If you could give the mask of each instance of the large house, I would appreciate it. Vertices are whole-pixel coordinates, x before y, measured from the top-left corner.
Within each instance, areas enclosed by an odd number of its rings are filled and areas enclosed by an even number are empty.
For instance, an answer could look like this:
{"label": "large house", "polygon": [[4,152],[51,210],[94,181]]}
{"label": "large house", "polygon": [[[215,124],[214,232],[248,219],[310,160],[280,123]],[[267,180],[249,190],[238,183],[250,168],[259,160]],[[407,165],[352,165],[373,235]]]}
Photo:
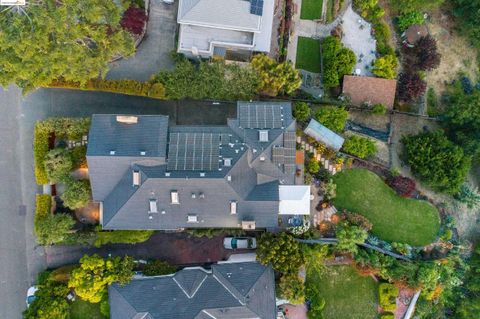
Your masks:
{"label": "large house", "polygon": [[258,52],[269,52],[271,43],[274,8],[274,0],[180,0],[177,20],[179,24],[178,52],[182,53],[190,57],[202,57],[206,58],[215,56],[227,57],[244,52],[249,54],[253,51]]}
{"label": "large house", "polygon": [[304,185],[293,185],[295,181],[296,123],[291,116],[291,103],[239,102],[237,106],[237,118],[229,119],[226,126],[170,126],[168,117],[160,115],[127,116],[123,115],[93,115],[90,129],[87,156],[93,199],[100,203],[100,222],[104,229],[142,229],[175,230],[187,228],[239,228],[248,229],[265,228],[272,229],[278,226],[278,215],[308,215],[310,208],[310,188]]}
{"label": "large house", "polygon": [[252,318],[272,319],[276,318],[275,290],[274,273],[270,266],[266,267],[254,262],[245,262],[243,263],[228,263],[212,265],[211,270],[206,270],[199,267],[185,268],[174,274],[170,275],[135,279],[126,285],[112,284],[109,288],[110,319],[209,319],[213,318],[232,319]]}

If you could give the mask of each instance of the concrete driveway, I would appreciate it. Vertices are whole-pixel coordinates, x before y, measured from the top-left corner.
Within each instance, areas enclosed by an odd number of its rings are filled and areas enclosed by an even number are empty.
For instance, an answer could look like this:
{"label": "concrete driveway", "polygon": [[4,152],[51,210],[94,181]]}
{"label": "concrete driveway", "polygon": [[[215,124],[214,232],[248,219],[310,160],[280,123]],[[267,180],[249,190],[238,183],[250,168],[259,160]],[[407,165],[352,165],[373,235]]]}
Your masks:
{"label": "concrete driveway", "polygon": [[175,37],[177,26],[176,20],[177,14],[178,1],[171,5],[163,3],[161,0],[150,0],[149,20],[147,26],[147,31],[143,40],[140,44],[135,55],[129,58],[116,61],[111,64],[111,68],[107,75],[107,79],[132,79],[140,81],[146,81],[154,74],[158,73],[160,70],[171,69],[174,67],[174,62],[170,56],[171,51],[175,49]]}
{"label": "concrete driveway", "polygon": [[218,236],[211,239],[204,237],[200,238],[192,237],[182,233],[156,233],[147,242],[135,245],[125,244],[108,245],[100,248],[81,246],[53,246],[45,248],[47,256],[47,264],[49,268],[54,268],[75,263],[85,254],[98,254],[104,257],[109,255],[116,256],[123,256],[127,255],[132,256],[137,259],[160,259],[176,265],[189,265],[210,263],[228,259],[228,258],[233,251],[224,249],[223,244],[223,236]]}

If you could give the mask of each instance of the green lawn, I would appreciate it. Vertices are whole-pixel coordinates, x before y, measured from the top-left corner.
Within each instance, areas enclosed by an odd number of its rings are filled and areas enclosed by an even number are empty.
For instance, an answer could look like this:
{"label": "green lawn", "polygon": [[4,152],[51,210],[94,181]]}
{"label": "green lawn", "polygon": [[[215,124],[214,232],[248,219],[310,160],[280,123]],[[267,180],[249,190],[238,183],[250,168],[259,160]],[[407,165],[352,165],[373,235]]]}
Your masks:
{"label": "green lawn", "polygon": [[323,311],[323,318],[326,319],[372,319],[377,317],[378,291],[377,283],[370,277],[362,277],[358,275],[355,269],[349,266],[332,266],[328,267],[320,273],[310,270],[307,272],[306,285],[314,285],[318,288],[320,296],[325,299],[325,307]]}
{"label": "green lawn", "polygon": [[296,56],[296,68],[316,73],[321,73],[320,47],[320,40],[310,38],[302,37],[298,37],[297,51]]}
{"label": "green lawn", "polygon": [[368,218],[373,224],[372,233],[382,239],[387,241],[407,243],[414,246],[420,246],[429,244],[435,239],[440,227],[440,219],[437,209],[429,202],[399,197],[394,190],[384,183],[382,179],[375,174],[365,169],[350,169],[334,175],[334,180],[337,184],[337,195],[333,202],[337,209],[345,209],[352,212],[361,214]]}
{"label": "green lawn", "polygon": [[310,20],[314,20],[322,18],[321,17],[323,0],[302,0],[301,6],[301,10],[300,19]]}
{"label": "green lawn", "polygon": [[70,311],[70,319],[107,319],[100,313],[100,303],[93,304],[82,300],[77,297],[75,301],[71,304]]}

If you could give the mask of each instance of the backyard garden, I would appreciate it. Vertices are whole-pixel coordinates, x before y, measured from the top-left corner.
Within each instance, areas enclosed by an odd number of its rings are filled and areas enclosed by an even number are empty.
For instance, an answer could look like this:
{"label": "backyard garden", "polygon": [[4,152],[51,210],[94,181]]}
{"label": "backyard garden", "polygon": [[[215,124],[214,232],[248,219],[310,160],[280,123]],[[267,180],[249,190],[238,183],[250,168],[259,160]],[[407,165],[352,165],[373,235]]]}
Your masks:
{"label": "backyard garden", "polygon": [[346,318],[351,318],[366,319],[375,318],[377,314],[378,296],[378,283],[370,277],[361,277],[354,268],[349,265],[340,265],[338,266],[329,266],[320,270],[311,268],[307,269],[306,285],[307,295],[315,294],[316,298],[322,298],[325,302],[325,306],[323,310],[323,318],[327,319]]}
{"label": "backyard garden", "polygon": [[428,202],[409,198],[403,198],[399,196],[377,175],[365,169],[353,169],[341,172],[334,176],[334,180],[337,185],[337,195],[333,202],[338,209],[343,209],[363,215],[373,224],[372,233],[386,241],[406,243],[413,246],[428,245],[435,240],[440,228],[440,219],[437,209]]}

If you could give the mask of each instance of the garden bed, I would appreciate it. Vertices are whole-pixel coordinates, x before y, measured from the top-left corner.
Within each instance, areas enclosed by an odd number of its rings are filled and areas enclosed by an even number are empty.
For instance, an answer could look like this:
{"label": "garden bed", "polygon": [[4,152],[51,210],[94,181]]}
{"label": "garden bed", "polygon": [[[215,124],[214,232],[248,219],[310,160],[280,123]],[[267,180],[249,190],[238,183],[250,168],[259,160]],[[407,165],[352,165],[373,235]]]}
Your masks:
{"label": "garden bed", "polygon": [[325,299],[325,307],[323,310],[323,318],[328,319],[335,319],[339,318],[346,319],[350,318],[361,319],[367,319],[376,318],[378,299],[377,295],[378,285],[371,277],[363,277],[359,276],[354,268],[349,266],[329,266],[320,273],[311,269],[307,269],[306,288],[314,286],[318,289],[320,297]]}
{"label": "garden bed", "polygon": [[316,73],[320,73],[321,71],[320,42],[320,40],[310,38],[302,37],[298,37],[297,53],[296,62],[296,68],[305,70],[311,72]]}
{"label": "garden bed", "polygon": [[334,180],[337,184],[337,196],[333,202],[338,210],[343,209],[363,215],[373,223],[372,233],[386,241],[406,243],[415,246],[427,245],[435,240],[440,228],[440,219],[439,214],[435,207],[428,202],[400,197],[375,174],[365,169],[354,169],[344,171],[335,175]]}

